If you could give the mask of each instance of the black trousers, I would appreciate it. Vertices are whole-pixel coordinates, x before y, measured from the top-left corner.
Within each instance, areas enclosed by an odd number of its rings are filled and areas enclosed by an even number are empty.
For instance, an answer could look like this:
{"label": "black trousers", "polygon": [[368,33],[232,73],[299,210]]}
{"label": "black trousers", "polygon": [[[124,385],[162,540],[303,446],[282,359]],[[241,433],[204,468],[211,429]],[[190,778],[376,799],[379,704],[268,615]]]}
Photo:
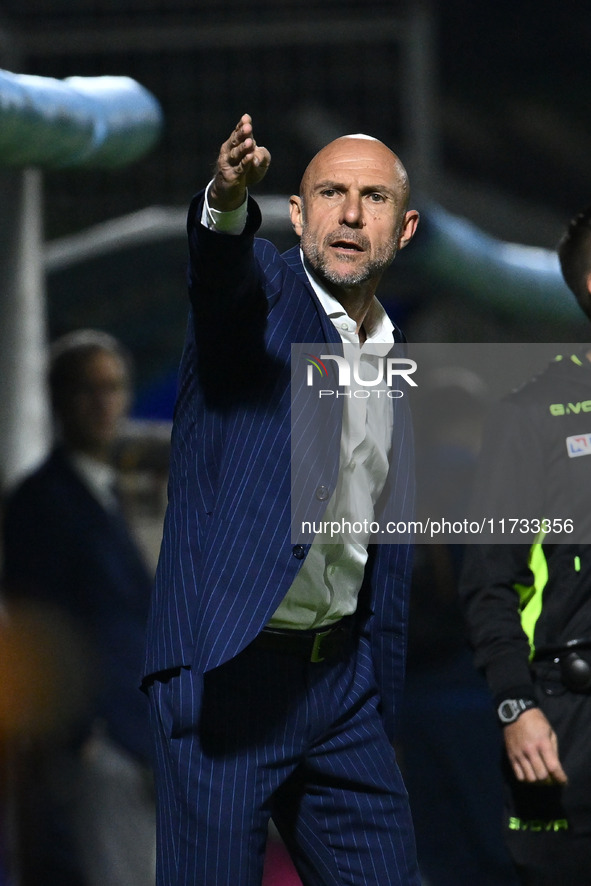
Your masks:
{"label": "black trousers", "polygon": [[566,786],[546,786],[523,784],[515,779],[506,760],[505,779],[506,818],[505,823],[507,844],[523,885],[528,886],[591,886],[591,694],[575,694],[564,688],[551,668],[539,670],[536,686],[536,693],[541,707],[557,734],[559,756],[569,780]]}

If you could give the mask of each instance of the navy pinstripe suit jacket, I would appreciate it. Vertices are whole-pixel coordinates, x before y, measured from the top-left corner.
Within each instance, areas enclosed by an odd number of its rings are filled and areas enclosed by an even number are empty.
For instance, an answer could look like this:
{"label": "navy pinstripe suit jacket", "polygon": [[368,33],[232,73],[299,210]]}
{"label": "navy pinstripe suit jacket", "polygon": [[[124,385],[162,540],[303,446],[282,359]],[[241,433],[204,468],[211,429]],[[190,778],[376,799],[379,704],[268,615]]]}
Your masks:
{"label": "navy pinstripe suit jacket", "polygon": [[[192,201],[188,223],[190,252],[189,285],[191,311],[181,368],[172,442],[168,507],[148,630],[145,677],[179,666],[190,666],[200,674],[233,657],[258,635],[288,590],[304,559],[307,546],[291,544],[291,476],[290,363],[292,342],[340,342],[339,336],[310,287],[296,247],[282,256],[268,241],[254,239],[261,219],[257,204],[250,198],[246,230],[239,237],[207,231],[200,223],[203,194]],[[403,680],[410,559],[409,545],[372,545],[359,605],[359,629],[370,631],[387,732],[392,735],[395,704]],[[407,513],[413,498],[411,431],[405,404],[396,400],[394,458],[383,496],[398,503],[398,513]],[[334,489],[338,467],[340,421],[335,421],[330,448],[311,458],[309,484]],[[317,503],[316,519],[320,517],[327,501]]]}

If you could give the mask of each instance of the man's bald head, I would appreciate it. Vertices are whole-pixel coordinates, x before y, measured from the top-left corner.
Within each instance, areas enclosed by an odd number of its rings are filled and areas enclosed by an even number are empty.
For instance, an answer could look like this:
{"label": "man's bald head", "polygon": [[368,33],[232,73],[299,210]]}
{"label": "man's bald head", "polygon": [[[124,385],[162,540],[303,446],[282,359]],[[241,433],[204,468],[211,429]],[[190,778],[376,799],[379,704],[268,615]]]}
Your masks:
{"label": "man's bald head", "polygon": [[404,166],[398,156],[380,140],[363,133],[343,135],[327,144],[313,157],[303,174],[300,185],[300,198],[305,199],[311,183],[315,178],[318,168],[326,162],[331,163],[334,158],[345,160],[352,154],[358,159],[363,157],[379,159],[391,168],[393,183],[396,183],[400,195],[403,199],[402,208],[406,210],[410,197],[410,187],[408,175]]}

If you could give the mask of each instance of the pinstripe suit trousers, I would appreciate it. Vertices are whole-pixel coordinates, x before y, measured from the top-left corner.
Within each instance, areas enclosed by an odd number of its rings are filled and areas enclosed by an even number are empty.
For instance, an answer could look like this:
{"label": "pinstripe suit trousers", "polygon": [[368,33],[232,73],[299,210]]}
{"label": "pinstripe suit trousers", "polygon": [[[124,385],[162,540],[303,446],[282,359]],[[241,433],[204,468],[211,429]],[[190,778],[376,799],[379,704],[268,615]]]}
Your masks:
{"label": "pinstripe suit trousers", "polygon": [[272,817],[288,848],[305,886],[419,886],[414,840],[406,792],[379,711],[379,700],[368,641],[360,637],[342,661],[310,663],[291,655],[249,647],[234,658],[202,676],[185,667],[151,684],[150,693],[156,756],[159,854],[157,886],[261,886],[268,821]]}

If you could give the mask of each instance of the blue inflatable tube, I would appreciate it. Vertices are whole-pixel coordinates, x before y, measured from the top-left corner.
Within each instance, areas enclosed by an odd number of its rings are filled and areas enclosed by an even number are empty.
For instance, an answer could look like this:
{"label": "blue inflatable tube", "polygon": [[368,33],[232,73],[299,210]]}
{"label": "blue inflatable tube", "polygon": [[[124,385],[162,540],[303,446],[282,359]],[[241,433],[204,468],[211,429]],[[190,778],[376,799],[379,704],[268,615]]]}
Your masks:
{"label": "blue inflatable tube", "polygon": [[76,76],[61,80],[0,70],[0,166],[50,169],[76,167],[111,168],[126,166],[143,155],[156,143],[162,128],[163,118],[160,106],[151,93],[131,78],[119,76],[81,77]]}

